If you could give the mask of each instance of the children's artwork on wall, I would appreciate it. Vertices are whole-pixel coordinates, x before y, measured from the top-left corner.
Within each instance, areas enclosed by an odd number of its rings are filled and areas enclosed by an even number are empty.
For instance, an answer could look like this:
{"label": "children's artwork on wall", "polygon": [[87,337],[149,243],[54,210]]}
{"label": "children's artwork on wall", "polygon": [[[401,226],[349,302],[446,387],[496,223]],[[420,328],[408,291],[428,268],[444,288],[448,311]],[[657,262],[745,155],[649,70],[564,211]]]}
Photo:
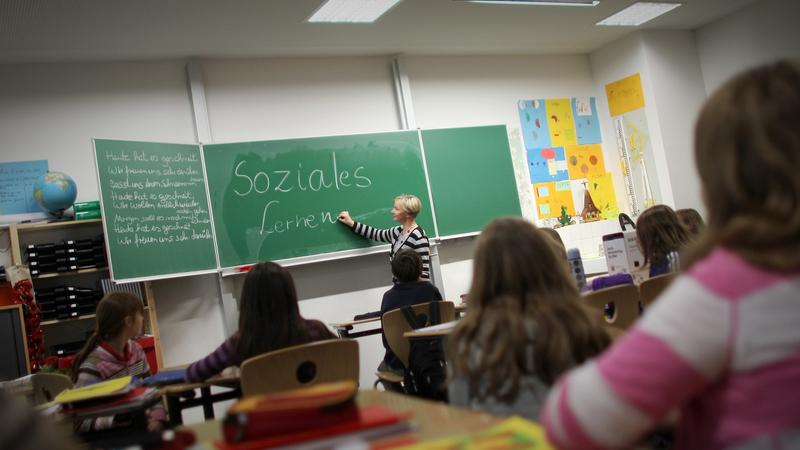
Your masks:
{"label": "children's artwork on wall", "polygon": [[610,115],[613,117],[618,116],[627,112],[643,108],[645,106],[640,74],[638,73],[630,76],[613,82],[606,85],[605,88],[608,101]]}
{"label": "children's artwork on wall", "polygon": [[566,152],[567,166],[569,174],[569,178],[573,180],[585,178],[591,176],[605,173],[605,169],[602,151],[602,147],[597,143],[592,145],[584,145],[566,146]]}
{"label": "children's artwork on wall", "polygon": [[569,176],[564,147],[553,147],[551,148],[540,148],[528,149],[527,152],[531,183],[539,183],[557,181],[564,181],[569,179]]}
{"label": "children's artwork on wall", "polygon": [[551,142],[553,146],[577,145],[577,140],[575,126],[570,99],[567,98],[563,99],[545,99],[546,111],[550,133]]}
{"label": "children's artwork on wall", "polygon": [[568,215],[572,216],[576,214],[569,180],[554,182],[534,183],[534,195],[536,200],[538,217],[541,219],[548,218],[558,218],[561,214],[561,208],[566,206],[566,211]]}
{"label": "children's artwork on wall", "polygon": [[607,172],[602,174],[589,177],[587,187],[591,196],[592,200],[597,208],[601,210],[604,219],[616,219],[619,215],[619,210],[611,174]]}
{"label": "children's artwork on wall", "polygon": [[[598,116],[595,97],[550,99],[520,100],[518,104],[524,144],[527,152],[530,181],[533,185],[537,217],[541,219],[557,219],[561,217],[561,206],[565,207],[567,215],[573,216],[582,213],[589,179],[606,174]],[[591,199],[599,207],[598,201]],[[617,209],[608,208],[611,212]],[[616,198],[613,203],[616,208]]]}
{"label": "children's artwork on wall", "polygon": [[594,96],[585,98],[572,98],[571,101],[573,116],[576,129],[577,143],[582,145],[589,144],[601,144],[601,135],[600,128]]}
{"label": "children's artwork on wall", "polygon": [[545,105],[545,100],[521,100],[518,103],[523,140],[526,148],[547,148],[552,146]]}

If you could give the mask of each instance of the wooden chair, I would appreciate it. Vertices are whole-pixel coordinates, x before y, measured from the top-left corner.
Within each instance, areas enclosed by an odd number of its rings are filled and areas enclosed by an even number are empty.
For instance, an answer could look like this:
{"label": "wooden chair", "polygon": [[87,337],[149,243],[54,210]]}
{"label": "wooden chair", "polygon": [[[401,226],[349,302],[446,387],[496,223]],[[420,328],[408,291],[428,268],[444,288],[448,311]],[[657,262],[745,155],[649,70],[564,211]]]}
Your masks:
{"label": "wooden chair", "polygon": [[[410,326],[403,315],[401,309],[395,309],[385,313],[382,317],[382,329],[388,345],[391,350],[406,367],[408,366],[409,351],[410,345],[408,338],[403,336],[404,333],[411,330]],[[391,372],[385,371],[379,371],[375,373],[378,378],[374,386],[383,381],[384,386],[391,385],[398,389],[403,380],[403,377]],[[440,320],[442,323],[455,320],[455,306],[453,302],[446,301],[439,302]],[[425,314],[428,318],[429,325],[430,312],[428,302],[411,306],[416,315]]]}
{"label": "wooden chair", "polygon": [[[590,292],[584,296],[584,301],[591,307],[601,314],[605,322],[608,331],[612,338],[616,338],[631,326],[639,318],[639,306],[640,298],[638,288],[632,284],[627,285],[621,285]],[[611,303],[614,307],[613,317],[609,318],[606,316],[604,306]]]}
{"label": "wooden chair", "polygon": [[68,376],[57,373],[40,373],[34,374],[31,378],[33,391],[32,394],[32,401],[33,405],[38,405],[52,401],[55,397],[63,391],[73,387],[73,382]]}
{"label": "wooden chair", "polygon": [[282,391],[309,386],[322,382],[353,380],[357,383],[359,378],[359,352],[358,343],[351,339],[331,339],[294,346],[274,351],[247,359],[241,365],[241,389],[244,396]]}
{"label": "wooden chair", "polygon": [[647,309],[670,284],[676,276],[675,272],[650,278],[644,281],[639,285],[640,295],[643,307],[643,308]]}

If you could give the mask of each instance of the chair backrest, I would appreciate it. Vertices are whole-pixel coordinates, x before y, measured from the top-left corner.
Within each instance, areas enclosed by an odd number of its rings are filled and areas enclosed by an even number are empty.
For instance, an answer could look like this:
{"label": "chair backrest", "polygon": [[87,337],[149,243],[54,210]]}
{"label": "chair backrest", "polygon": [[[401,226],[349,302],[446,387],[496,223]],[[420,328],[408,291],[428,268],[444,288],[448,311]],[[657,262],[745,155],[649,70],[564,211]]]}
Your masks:
{"label": "chair backrest", "polygon": [[241,385],[243,396],[276,392],[309,386],[322,382],[328,382],[352,380],[357,383],[359,378],[359,352],[358,343],[351,339],[330,339],[289,347],[249,358],[241,364]]}
{"label": "chair backrest", "polygon": [[649,307],[658,297],[672,282],[676,275],[675,273],[670,273],[650,278],[642,282],[639,286],[640,293],[642,304],[645,309]]}
{"label": "chair backrest", "polygon": [[73,383],[70,377],[63,374],[55,373],[44,373],[40,372],[33,375],[31,379],[33,388],[32,401],[33,405],[39,405],[51,401],[64,390],[73,388]]}
{"label": "chair backrest", "polygon": [[[584,301],[600,313],[605,321],[607,328],[613,329],[612,335],[616,335],[620,332],[628,329],[639,318],[639,304],[640,298],[638,288],[632,284],[621,285],[590,292],[584,296]],[[604,304],[613,304],[614,308],[613,316],[609,319],[605,314]]]}
{"label": "chair backrest", "polygon": [[[382,317],[382,326],[384,335],[391,350],[395,354],[405,367],[408,367],[409,349],[409,340],[402,335],[412,329],[403,315],[401,309],[396,309],[384,313]],[[439,304],[440,320],[442,323],[455,320],[455,307],[453,302],[448,301],[436,302]],[[429,303],[423,303],[411,306],[416,315],[424,314],[430,319]]]}

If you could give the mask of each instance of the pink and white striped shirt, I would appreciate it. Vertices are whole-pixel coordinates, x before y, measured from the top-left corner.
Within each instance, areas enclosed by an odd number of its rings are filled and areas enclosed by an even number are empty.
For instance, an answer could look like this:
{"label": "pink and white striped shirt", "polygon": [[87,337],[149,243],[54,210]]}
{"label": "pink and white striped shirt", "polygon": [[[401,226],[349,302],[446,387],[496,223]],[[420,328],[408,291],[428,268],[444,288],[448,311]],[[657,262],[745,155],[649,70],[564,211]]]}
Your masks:
{"label": "pink and white striped shirt", "polygon": [[800,274],[785,275],[754,267],[732,252],[718,248],[676,280],[637,324],[601,356],[566,374],[550,392],[542,417],[549,438],[557,448],[582,450],[623,448],[638,442],[644,434],[674,410],[680,410],[680,421],[676,432],[677,448],[710,450],[728,448],[796,448],[800,443],[800,429]]}

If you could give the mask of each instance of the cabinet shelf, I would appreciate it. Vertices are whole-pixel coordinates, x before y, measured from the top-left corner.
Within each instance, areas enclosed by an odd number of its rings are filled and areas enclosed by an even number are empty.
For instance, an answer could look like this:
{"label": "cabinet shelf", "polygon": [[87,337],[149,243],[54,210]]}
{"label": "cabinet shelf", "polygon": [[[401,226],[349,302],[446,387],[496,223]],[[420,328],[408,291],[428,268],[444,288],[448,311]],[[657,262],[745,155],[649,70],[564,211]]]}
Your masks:
{"label": "cabinet shelf", "polygon": [[[87,315],[84,315],[72,318],[62,319],[57,319],[40,322],[40,326],[47,326],[51,325],[67,323],[72,322],[76,322],[95,318],[97,314],[91,314]],[[144,310],[147,311],[149,310],[149,306],[144,306]]]}
{"label": "cabinet shelf", "polygon": [[100,268],[94,268],[80,269],[76,271],[72,271],[53,273],[49,273],[41,275],[30,277],[34,280],[50,279],[55,278],[60,278],[91,273],[108,272],[108,267],[104,267]]}

